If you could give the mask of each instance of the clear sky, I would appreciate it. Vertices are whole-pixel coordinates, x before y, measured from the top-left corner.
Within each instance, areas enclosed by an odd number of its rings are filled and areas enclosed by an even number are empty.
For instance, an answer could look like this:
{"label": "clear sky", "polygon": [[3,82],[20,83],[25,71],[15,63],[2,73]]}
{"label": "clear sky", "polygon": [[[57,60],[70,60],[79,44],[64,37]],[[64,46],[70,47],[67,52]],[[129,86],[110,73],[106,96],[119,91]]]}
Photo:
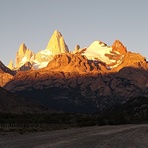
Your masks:
{"label": "clear sky", "polygon": [[148,59],[148,0],[0,0],[0,59],[3,63],[7,65],[11,59],[14,61],[16,53],[21,43],[24,42],[29,49],[36,53],[41,50],[45,49],[46,46],[54,30],[59,30],[62,34],[70,50],[73,50],[76,44],[79,44],[82,48],[89,46],[92,42],[96,40],[100,40],[104,42],[109,45],[113,44],[114,40],[118,39],[126,46],[129,51],[135,52],[139,52]]}

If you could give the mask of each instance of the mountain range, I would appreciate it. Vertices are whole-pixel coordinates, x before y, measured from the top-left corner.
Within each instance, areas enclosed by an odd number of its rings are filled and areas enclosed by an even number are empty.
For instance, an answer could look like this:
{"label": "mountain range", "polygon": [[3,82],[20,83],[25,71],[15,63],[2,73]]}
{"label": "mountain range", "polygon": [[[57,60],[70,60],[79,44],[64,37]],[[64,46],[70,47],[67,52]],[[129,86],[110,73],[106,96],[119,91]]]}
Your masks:
{"label": "mountain range", "polygon": [[[52,60],[54,56],[58,54],[65,53],[69,52],[68,46],[66,44],[62,35],[59,31],[55,30],[52,36],[49,41],[45,50],[42,50],[35,54],[29,49],[27,47],[24,42],[21,44],[16,54],[15,65],[14,67],[12,62],[11,60],[8,66],[10,69],[21,70],[36,69],[42,68],[47,66],[48,62]],[[28,63],[27,64],[27,65],[24,64]]]}
{"label": "mountain range", "polygon": [[46,107],[56,109],[54,110],[65,112],[81,112],[90,113],[99,112],[107,108],[127,102],[134,97],[148,97],[148,63],[144,57],[138,53],[134,53],[127,50],[127,48],[118,40],[116,40],[111,47],[101,41],[97,40],[92,43],[89,47],[81,48],[77,44],[74,51],[69,51],[68,47],[64,40],[63,35],[58,31],[56,29],[48,43],[45,50],[40,51],[36,54],[26,47],[24,43],[21,44],[19,49],[16,54],[15,65],[14,67],[12,60],[7,68],[1,61],[0,66],[0,86],[8,91],[39,102]]}

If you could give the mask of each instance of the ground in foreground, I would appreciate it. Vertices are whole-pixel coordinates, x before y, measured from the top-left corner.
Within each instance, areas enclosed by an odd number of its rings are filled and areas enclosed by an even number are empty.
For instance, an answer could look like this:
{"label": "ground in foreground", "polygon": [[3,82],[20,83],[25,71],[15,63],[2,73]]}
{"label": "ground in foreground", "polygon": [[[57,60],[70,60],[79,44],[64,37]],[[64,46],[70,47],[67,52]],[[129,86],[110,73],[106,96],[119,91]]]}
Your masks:
{"label": "ground in foreground", "polygon": [[97,126],[89,127],[77,128],[48,132],[44,132],[30,133],[22,135],[14,135],[0,136],[0,147],[3,148],[7,147],[8,148],[18,148],[16,147],[26,148],[70,148],[68,147],[75,148],[126,148],[147,148],[148,144],[148,125],[146,124],[129,125],[107,126]]}

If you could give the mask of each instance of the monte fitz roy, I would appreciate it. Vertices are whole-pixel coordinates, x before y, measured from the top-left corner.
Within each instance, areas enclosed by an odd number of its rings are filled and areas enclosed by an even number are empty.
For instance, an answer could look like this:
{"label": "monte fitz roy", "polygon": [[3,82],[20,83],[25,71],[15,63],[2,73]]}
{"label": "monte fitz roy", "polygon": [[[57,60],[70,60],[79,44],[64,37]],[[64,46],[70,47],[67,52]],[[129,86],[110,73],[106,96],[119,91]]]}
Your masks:
{"label": "monte fitz roy", "polygon": [[[148,63],[144,57],[138,53],[129,52],[126,47],[118,40],[117,40],[110,46],[99,40],[94,41],[89,47],[81,48],[78,44],[73,51],[69,51],[68,47],[62,35],[59,31],[55,30],[48,43],[45,50],[39,51],[38,53],[34,53],[23,43],[21,44],[19,49],[16,54],[15,65],[11,61],[7,68],[1,61],[0,66],[0,93],[2,91],[13,95],[24,97],[24,106],[26,103],[26,98],[32,101],[31,103],[40,103],[34,107],[38,110],[40,104],[49,109],[62,112],[68,112],[95,113],[116,106],[124,104],[134,98],[141,97],[148,98]],[[0,111],[7,111],[7,105],[4,103],[5,108]],[[5,99],[7,100],[6,94]],[[23,112],[25,112],[24,108]]]}

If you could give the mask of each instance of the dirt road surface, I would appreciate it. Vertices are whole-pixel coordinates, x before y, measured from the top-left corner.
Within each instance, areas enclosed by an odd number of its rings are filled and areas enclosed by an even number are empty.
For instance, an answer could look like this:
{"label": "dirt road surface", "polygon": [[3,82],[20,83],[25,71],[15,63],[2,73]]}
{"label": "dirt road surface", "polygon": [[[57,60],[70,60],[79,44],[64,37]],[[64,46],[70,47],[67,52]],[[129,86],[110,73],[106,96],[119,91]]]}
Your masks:
{"label": "dirt road surface", "polygon": [[108,126],[99,126],[89,127],[77,128],[62,130],[49,132],[49,131],[45,132],[27,133],[29,134],[19,135],[20,134],[12,135],[13,134],[7,135],[0,135],[0,148],[148,148],[148,124],[142,124],[140,125],[130,125]]}

